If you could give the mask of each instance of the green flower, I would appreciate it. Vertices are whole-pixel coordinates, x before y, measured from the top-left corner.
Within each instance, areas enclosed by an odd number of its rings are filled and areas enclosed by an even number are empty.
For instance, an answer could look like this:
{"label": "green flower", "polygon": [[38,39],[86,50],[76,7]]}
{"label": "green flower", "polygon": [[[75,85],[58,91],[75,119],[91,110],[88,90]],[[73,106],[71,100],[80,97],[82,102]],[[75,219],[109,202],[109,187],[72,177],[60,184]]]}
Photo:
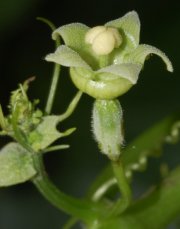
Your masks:
{"label": "green flower", "polygon": [[63,40],[65,45],[60,45],[55,52],[46,56],[46,60],[68,67],[70,67],[70,72],[71,78],[76,87],[82,91],[97,99],[113,99],[127,92],[137,81],[141,70],[147,57],[151,54],[155,54],[161,57],[165,63],[168,71],[172,72],[173,68],[171,63],[167,56],[160,50],[152,46],[143,44],[139,44],[140,26],[139,18],[136,12],[133,11],[120,18],[109,22],[102,26],[97,26],[91,29],[86,25],[79,23],[74,23],[62,26],[55,30],[52,35],[53,39],[57,39],[59,35]]}

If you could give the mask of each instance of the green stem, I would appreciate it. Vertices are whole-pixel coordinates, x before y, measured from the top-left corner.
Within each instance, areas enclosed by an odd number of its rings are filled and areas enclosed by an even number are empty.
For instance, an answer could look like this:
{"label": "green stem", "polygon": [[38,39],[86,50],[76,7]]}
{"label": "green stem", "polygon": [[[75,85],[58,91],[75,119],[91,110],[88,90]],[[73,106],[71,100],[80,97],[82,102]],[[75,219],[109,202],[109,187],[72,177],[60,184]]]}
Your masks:
{"label": "green stem", "polygon": [[5,119],[1,105],[0,103],[0,129],[1,127],[4,131],[6,128],[6,123]]}
{"label": "green stem", "polygon": [[96,190],[91,198],[94,202],[96,202],[100,200],[112,186],[116,185],[117,183],[116,179],[113,177],[113,178],[108,180],[104,183]]}
{"label": "green stem", "polygon": [[130,204],[131,203],[132,195],[131,189],[129,185],[128,181],[125,175],[123,166],[121,162],[119,161],[113,161],[112,164],[113,171],[119,188],[121,193],[121,199],[117,201],[115,205],[114,205],[112,210],[111,215],[118,215],[125,211]]}
{"label": "green stem", "polygon": [[[48,114],[52,113],[51,112],[54,100],[56,91],[57,89],[57,85],[59,80],[60,66],[59,64],[55,64],[54,67],[54,71],[51,84],[49,93],[45,109],[45,112]],[[48,25],[51,29],[53,32],[56,28],[55,25],[50,21],[44,18],[40,17],[38,17],[37,20],[39,20],[43,22]],[[57,49],[60,45],[60,38],[58,37],[55,42],[55,46]]]}
{"label": "green stem", "polygon": [[15,140],[31,153],[32,153],[31,147],[28,145],[27,140],[25,135],[19,127],[18,124],[18,117],[20,112],[19,109],[18,105],[16,103],[16,106],[14,106],[14,110],[12,114],[12,127],[14,132],[14,136],[13,136]]}
{"label": "green stem", "polygon": [[49,93],[46,106],[45,108],[45,112],[48,114],[52,113],[51,112],[54,100],[56,91],[57,89],[57,85],[59,80],[60,66],[61,65],[55,64],[54,71],[51,84]]}
{"label": "green stem", "polygon": [[59,190],[50,180],[47,175],[44,169],[44,165],[43,164],[41,155],[34,155],[34,161],[36,168],[39,172],[38,176],[34,177],[32,181],[37,188],[44,197],[53,205],[59,209],[82,220],[88,224],[97,218],[100,213],[101,213],[102,209],[99,204],[92,203],[91,201],[88,201],[77,199],[67,195]]}
{"label": "green stem", "polygon": [[69,105],[67,109],[63,114],[59,116],[59,120],[60,122],[66,119],[72,114],[76,107],[83,93],[82,91],[78,91],[77,93]]}
{"label": "green stem", "polygon": [[54,146],[49,147],[45,149],[44,149],[43,153],[47,153],[48,152],[60,150],[69,148],[71,146],[67,145],[56,145]]}
{"label": "green stem", "polygon": [[78,221],[79,220],[75,217],[73,217],[69,219],[67,223],[63,226],[63,229],[69,229],[73,227]]}

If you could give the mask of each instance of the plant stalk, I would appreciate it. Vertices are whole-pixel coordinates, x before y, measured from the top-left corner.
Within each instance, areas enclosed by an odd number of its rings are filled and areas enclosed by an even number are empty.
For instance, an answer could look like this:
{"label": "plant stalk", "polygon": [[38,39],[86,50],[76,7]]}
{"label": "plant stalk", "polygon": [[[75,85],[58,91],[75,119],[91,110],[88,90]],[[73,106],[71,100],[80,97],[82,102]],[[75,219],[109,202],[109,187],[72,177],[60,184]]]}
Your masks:
{"label": "plant stalk", "polygon": [[121,193],[121,197],[116,203],[113,207],[111,214],[111,215],[115,216],[120,214],[126,210],[127,208],[131,203],[132,197],[132,193],[131,188],[127,179],[125,175],[124,169],[122,163],[119,161],[112,161],[112,166],[115,177],[117,181],[118,186]]}
{"label": "plant stalk", "polygon": [[53,205],[59,209],[65,212],[70,215],[72,215],[78,218],[88,224],[94,220],[97,219],[98,215],[102,213],[102,207],[98,204],[92,202],[88,200],[83,200],[77,199],[66,194],[62,192],[51,182],[46,173],[44,167],[42,159],[42,155],[34,155],[34,161],[36,169],[38,169],[39,173],[36,177],[34,177],[32,181],[41,194]]}
{"label": "plant stalk", "polygon": [[56,92],[59,79],[60,67],[60,65],[56,64],[55,63],[54,71],[51,84],[49,93],[46,106],[45,108],[45,112],[48,114],[52,113],[51,112],[54,101],[55,95]]}

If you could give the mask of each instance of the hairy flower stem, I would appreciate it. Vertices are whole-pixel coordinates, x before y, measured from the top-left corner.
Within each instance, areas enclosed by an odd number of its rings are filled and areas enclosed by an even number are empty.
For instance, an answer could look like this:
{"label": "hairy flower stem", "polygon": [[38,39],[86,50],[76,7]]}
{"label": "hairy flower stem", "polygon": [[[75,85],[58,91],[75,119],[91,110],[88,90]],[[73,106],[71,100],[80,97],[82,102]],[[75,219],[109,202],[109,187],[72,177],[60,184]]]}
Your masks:
{"label": "hairy flower stem", "polygon": [[78,218],[88,224],[97,218],[102,211],[102,208],[97,204],[90,201],[82,200],[74,198],[62,192],[51,182],[46,173],[44,167],[42,160],[42,156],[38,154],[34,155],[34,161],[36,168],[39,172],[37,176],[33,178],[33,180],[32,181],[41,194],[53,205],[59,209],[65,212]]}
{"label": "hairy flower stem", "polygon": [[113,207],[111,214],[111,215],[115,216],[120,214],[127,209],[128,206],[130,205],[132,197],[132,192],[127,179],[125,175],[124,169],[122,164],[121,161],[112,161],[112,166],[115,177],[117,181],[117,183],[121,193],[121,197]]}

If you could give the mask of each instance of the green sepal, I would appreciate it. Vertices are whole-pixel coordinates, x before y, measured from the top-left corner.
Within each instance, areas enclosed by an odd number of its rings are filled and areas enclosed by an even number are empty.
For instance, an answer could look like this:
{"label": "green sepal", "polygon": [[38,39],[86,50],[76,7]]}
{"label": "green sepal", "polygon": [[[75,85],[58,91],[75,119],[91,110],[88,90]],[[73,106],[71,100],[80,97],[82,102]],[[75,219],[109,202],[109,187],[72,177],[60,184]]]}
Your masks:
{"label": "green sepal", "polygon": [[33,165],[33,161],[30,153],[23,148],[22,146],[17,143],[12,142],[3,147],[0,152],[0,187],[3,187],[13,185],[20,183],[22,183],[32,178],[36,173],[36,171]]}
{"label": "green sepal", "polygon": [[57,126],[59,122],[59,116],[53,115],[49,116],[44,116],[42,122],[38,125],[36,129],[29,134],[28,139],[29,143],[31,146],[35,151],[39,151],[44,149],[51,145],[53,142],[62,137],[64,137],[70,135],[75,129],[76,128],[72,128],[62,133],[57,130]]}
{"label": "green sepal", "polygon": [[129,54],[125,56],[124,60],[125,62],[134,63],[138,63],[144,65],[145,60],[146,60],[149,55],[154,54],[158,55],[163,60],[166,65],[168,71],[173,72],[173,67],[171,62],[164,52],[152,46],[144,44],[140,45],[139,45],[134,51]]}

